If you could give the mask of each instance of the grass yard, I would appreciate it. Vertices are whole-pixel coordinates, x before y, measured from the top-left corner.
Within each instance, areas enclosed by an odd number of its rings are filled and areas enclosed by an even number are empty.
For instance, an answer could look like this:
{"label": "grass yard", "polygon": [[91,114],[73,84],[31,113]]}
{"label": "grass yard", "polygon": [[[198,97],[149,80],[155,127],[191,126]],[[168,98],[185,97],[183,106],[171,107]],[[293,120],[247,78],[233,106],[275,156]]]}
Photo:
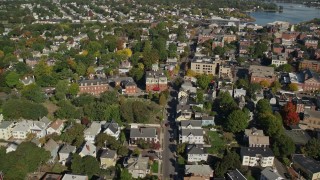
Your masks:
{"label": "grass yard", "polygon": [[212,154],[218,154],[223,153],[223,151],[225,148],[226,143],[222,135],[215,131],[208,131],[206,132],[207,138],[207,142],[212,145],[211,146],[208,150],[209,153]]}
{"label": "grass yard", "polygon": [[158,173],[159,164],[158,161],[153,161],[153,163],[151,167],[152,171],[152,173]]}
{"label": "grass yard", "polygon": [[56,163],[52,168],[52,170],[51,171],[55,173],[61,173],[66,170],[67,170],[67,167],[64,166],[59,163]]}

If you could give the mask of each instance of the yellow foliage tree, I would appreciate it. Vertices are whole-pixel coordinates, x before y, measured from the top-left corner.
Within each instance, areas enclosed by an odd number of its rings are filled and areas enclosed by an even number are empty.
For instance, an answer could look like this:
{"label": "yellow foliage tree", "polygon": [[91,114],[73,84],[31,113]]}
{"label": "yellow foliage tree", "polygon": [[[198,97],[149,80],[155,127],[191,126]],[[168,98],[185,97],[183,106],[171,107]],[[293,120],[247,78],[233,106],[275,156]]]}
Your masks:
{"label": "yellow foliage tree", "polygon": [[190,69],[188,69],[186,75],[191,77],[195,77],[197,74],[197,73]]}
{"label": "yellow foliage tree", "polygon": [[268,81],[264,80],[260,82],[260,85],[265,88],[267,87],[271,87],[269,86],[271,85]]}
{"label": "yellow foliage tree", "polygon": [[0,50],[0,58],[4,57],[4,52]]}
{"label": "yellow foliage tree", "polygon": [[82,50],[81,55],[86,56],[88,55],[88,51],[86,50]]}
{"label": "yellow foliage tree", "polygon": [[298,87],[297,84],[290,83],[292,84],[288,84],[290,85],[288,86],[290,91],[298,91]]}
{"label": "yellow foliage tree", "polygon": [[120,55],[124,55],[128,58],[130,58],[132,56],[132,52],[131,49],[127,48],[121,50],[118,50],[116,53]]}

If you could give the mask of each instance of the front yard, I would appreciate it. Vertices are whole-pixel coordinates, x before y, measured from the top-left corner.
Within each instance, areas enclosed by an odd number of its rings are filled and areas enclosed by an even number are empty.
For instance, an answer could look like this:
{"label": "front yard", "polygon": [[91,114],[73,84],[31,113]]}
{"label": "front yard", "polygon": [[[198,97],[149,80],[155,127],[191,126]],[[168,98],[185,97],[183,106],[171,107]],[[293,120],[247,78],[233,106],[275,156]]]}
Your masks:
{"label": "front yard", "polygon": [[158,161],[153,161],[153,164],[151,166],[152,173],[158,173],[159,165]]}

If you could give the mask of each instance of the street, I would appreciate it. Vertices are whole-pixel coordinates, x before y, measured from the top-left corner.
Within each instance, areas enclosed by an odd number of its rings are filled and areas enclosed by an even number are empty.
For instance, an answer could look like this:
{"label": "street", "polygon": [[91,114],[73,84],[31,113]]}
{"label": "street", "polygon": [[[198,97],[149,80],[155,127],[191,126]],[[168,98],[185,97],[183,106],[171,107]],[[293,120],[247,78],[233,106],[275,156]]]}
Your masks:
{"label": "street", "polygon": [[[166,107],[167,111],[167,117],[165,122],[169,122],[170,125],[166,126],[162,126],[164,127],[164,133],[163,152],[163,156],[162,154],[163,161],[162,165],[163,175],[163,179],[172,179],[174,176],[175,172],[176,160],[174,156],[174,153],[176,149],[176,144],[175,146],[174,142],[170,142],[170,134],[174,134],[175,124],[175,118],[176,108],[177,102],[174,97],[177,97],[177,91],[175,90],[171,87],[169,87],[170,97],[169,95],[168,103]],[[173,136],[177,137],[177,133]]]}

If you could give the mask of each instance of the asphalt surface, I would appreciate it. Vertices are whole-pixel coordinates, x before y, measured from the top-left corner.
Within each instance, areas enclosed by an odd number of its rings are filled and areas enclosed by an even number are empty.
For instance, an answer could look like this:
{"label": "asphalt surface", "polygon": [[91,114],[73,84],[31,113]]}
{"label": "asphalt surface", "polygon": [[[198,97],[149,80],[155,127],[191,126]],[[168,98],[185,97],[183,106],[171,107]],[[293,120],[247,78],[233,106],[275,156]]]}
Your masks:
{"label": "asphalt surface", "polygon": [[177,101],[175,100],[177,96],[177,91],[170,87],[169,86],[170,95],[167,106],[166,105],[167,113],[167,118],[165,122],[169,122],[170,125],[166,126],[163,126],[164,130],[163,148],[162,159],[162,164],[163,178],[161,178],[165,180],[170,179],[174,179],[176,166],[176,158],[174,157],[174,153],[176,150],[176,146],[174,142],[170,142],[170,138],[171,134],[175,134],[174,137],[177,137],[177,134],[174,133],[175,125],[175,117]]}

